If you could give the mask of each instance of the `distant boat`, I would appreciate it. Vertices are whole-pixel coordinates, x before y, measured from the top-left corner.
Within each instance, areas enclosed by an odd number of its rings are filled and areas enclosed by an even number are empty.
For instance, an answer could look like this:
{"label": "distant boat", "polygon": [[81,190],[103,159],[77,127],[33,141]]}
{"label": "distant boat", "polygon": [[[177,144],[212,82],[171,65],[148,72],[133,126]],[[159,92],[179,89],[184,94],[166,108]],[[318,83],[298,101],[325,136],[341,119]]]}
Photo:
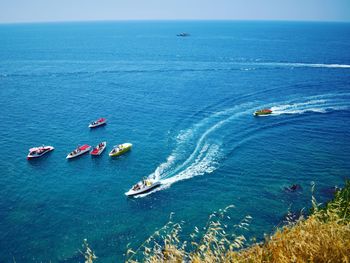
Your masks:
{"label": "distant boat", "polygon": [[129,191],[125,193],[125,195],[130,196],[136,196],[141,194],[146,193],[157,187],[161,185],[161,182],[153,179],[147,179],[143,180],[134,185]]}
{"label": "distant boat", "polygon": [[91,148],[92,147],[86,144],[85,145],[77,147],[77,149],[76,149],[67,155],[66,159],[71,159],[79,156],[85,153],[90,151]]}
{"label": "distant boat", "polygon": [[91,128],[95,128],[106,124],[107,123],[107,119],[105,118],[101,118],[97,120],[90,123],[88,127]]}
{"label": "distant boat", "polygon": [[90,154],[94,156],[99,156],[105,149],[107,144],[106,142],[102,142],[99,144],[94,148],[93,149],[90,153]]}
{"label": "distant boat", "polygon": [[190,36],[190,34],[185,32],[183,32],[176,35],[179,37],[185,37]]}
{"label": "distant boat", "polygon": [[125,144],[121,144],[117,146],[114,146],[114,147],[110,153],[109,154],[110,157],[114,157],[119,156],[127,152],[131,149],[132,145],[131,143],[123,143]]}
{"label": "distant boat", "polygon": [[28,160],[36,158],[38,158],[51,151],[55,149],[54,148],[53,146],[46,146],[42,145],[44,146],[34,147],[29,149],[29,154],[28,152],[27,158]]}
{"label": "distant boat", "polygon": [[254,116],[259,116],[272,114],[272,110],[268,109],[260,109],[262,110],[258,110],[254,112]]}

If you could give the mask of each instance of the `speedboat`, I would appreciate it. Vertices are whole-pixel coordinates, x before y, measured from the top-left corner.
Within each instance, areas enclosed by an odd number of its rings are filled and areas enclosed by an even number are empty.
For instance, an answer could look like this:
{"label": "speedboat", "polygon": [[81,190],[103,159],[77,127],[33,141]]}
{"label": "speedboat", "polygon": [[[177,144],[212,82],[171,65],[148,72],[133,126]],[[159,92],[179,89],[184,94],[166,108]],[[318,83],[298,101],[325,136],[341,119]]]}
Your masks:
{"label": "speedboat", "polygon": [[76,149],[67,155],[66,159],[71,159],[79,156],[85,153],[90,151],[91,148],[92,147],[86,144],[82,146],[78,146],[77,149]]}
{"label": "speedboat", "polygon": [[254,116],[259,116],[272,114],[272,110],[270,109],[260,109],[262,110],[258,110],[254,112]]}
{"label": "speedboat", "polygon": [[114,157],[119,156],[127,152],[131,149],[132,145],[131,143],[123,143],[125,144],[121,144],[117,146],[114,146],[114,147],[110,153],[109,154],[110,157]]}
{"label": "speedboat", "polygon": [[51,151],[55,149],[54,148],[53,146],[46,146],[42,145],[42,146],[30,148],[27,157],[28,161],[30,159],[38,158]]}
{"label": "speedboat", "polygon": [[135,196],[141,194],[146,193],[157,187],[161,185],[161,182],[154,179],[144,179],[133,186],[129,191],[124,194],[127,196]]}
{"label": "speedboat", "polygon": [[107,119],[105,118],[101,118],[97,120],[90,123],[88,127],[91,128],[95,128],[106,124],[107,123]]}
{"label": "speedboat", "polygon": [[106,142],[102,142],[99,144],[94,148],[93,149],[90,153],[90,154],[94,156],[99,156],[105,149],[107,144]]}
{"label": "speedboat", "polygon": [[180,37],[185,37],[190,36],[190,34],[185,32],[183,32],[176,35]]}

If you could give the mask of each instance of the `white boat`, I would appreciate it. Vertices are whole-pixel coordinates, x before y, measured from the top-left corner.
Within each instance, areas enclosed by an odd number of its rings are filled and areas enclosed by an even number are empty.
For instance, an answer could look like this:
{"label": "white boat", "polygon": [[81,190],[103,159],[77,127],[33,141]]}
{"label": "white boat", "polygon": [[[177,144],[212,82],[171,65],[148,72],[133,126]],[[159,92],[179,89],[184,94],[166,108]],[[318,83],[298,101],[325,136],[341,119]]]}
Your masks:
{"label": "white boat", "polygon": [[144,179],[133,186],[129,191],[124,194],[127,196],[135,196],[141,194],[146,193],[157,187],[161,185],[161,182],[154,179]]}
{"label": "white boat", "polygon": [[90,151],[91,148],[92,147],[86,144],[85,145],[77,147],[77,149],[76,149],[67,155],[66,159],[71,159],[79,156],[85,153]]}
{"label": "white boat", "polygon": [[107,144],[106,142],[102,142],[99,144],[94,148],[93,149],[90,153],[90,154],[94,156],[99,156],[105,149]]}
{"label": "white boat", "polygon": [[107,123],[107,119],[105,118],[101,118],[97,120],[90,123],[88,127],[91,128],[95,128],[106,124]]}
{"label": "white boat", "polygon": [[28,160],[36,158],[38,158],[51,151],[55,149],[54,148],[53,146],[46,146],[42,145],[42,146],[30,148],[27,157]]}

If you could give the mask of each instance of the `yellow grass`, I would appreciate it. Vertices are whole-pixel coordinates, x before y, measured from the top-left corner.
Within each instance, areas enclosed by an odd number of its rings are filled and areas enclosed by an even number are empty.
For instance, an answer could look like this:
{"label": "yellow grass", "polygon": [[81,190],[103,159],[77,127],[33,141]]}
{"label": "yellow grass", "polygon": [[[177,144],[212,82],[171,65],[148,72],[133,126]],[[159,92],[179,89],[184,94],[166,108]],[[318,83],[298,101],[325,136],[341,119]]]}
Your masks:
{"label": "yellow grass", "polygon": [[248,249],[237,252],[227,252],[224,262],[289,262],[350,262],[350,223],[344,224],[339,223],[335,220],[331,220],[327,222],[320,221],[317,215],[313,215],[304,221],[298,222],[296,225],[278,230],[271,238],[261,245],[254,245]]}
{"label": "yellow grass", "polygon": [[[307,219],[303,219],[279,229],[272,235],[266,238],[265,242],[258,244],[254,244],[247,248],[243,248],[245,240],[243,235],[230,235],[226,233],[226,226],[221,223],[227,212],[232,206],[211,215],[205,228],[205,232],[201,235],[196,227],[192,235],[190,244],[180,240],[181,224],[169,222],[147,240],[135,251],[129,250],[127,262],[191,262],[195,263],[204,262],[274,262],[278,263],[301,262],[350,262],[350,182],[346,182],[344,189],[336,193],[335,198],[321,209],[313,197],[313,209],[312,213]],[[246,229],[249,223],[250,217],[246,216],[235,228],[240,229]]]}

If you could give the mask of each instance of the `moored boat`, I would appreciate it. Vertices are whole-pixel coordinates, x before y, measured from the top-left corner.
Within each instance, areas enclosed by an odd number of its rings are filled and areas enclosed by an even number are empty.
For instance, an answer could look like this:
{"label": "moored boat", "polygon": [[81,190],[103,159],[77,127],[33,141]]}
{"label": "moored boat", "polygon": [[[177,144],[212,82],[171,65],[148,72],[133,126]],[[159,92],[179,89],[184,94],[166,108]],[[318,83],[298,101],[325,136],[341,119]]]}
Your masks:
{"label": "moored boat", "polygon": [[55,149],[54,148],[53,146],[48,146],[42,145],[42,146],[30,148],[27,157],[28,160],[38,158],[51,151]]}
{"label": "moored boat", "polygon": [[92,122],[89,124],[89,128],[95,128],[106,124],[107,123],[107,119],[105,118],[101,118],[97,120]]}
{"label": "moored boat", "polygon": [[94,148],[93,149],[90,153],[90,154],[94,156],[99,156],[105,149],[107,144],[106,142],[102,142],[99,144]]}
{"label": "moored boat", "polygon": [[144,179],[133,186],[129,191],[124,194],[127,196],[135,196],[146,193],[157,187],[161,185],[161,182],[154,179]]}
{"label": "moored boat", "polygon": [[259,116],[272,114],[272,110],[270,109],[260,109],[262,110],[258,110],[254,112],[254,116]]}
{"label": "moored boat", "polygon": [[127,152],[131,149],[132,145],[131,143],[123,143],[125,144],[121,144],[117,146],[114,146],[114,147],[109,154],[110,157],[114,157],[119,156]]}
{"label": "moored boat", "polygon": [[87,145],[86,143],[85,145],[79,146],[73,151],[67,155],[66,159],[71,159],[79,156],[85,153],[90,151],[91,147],[92,146]]}

